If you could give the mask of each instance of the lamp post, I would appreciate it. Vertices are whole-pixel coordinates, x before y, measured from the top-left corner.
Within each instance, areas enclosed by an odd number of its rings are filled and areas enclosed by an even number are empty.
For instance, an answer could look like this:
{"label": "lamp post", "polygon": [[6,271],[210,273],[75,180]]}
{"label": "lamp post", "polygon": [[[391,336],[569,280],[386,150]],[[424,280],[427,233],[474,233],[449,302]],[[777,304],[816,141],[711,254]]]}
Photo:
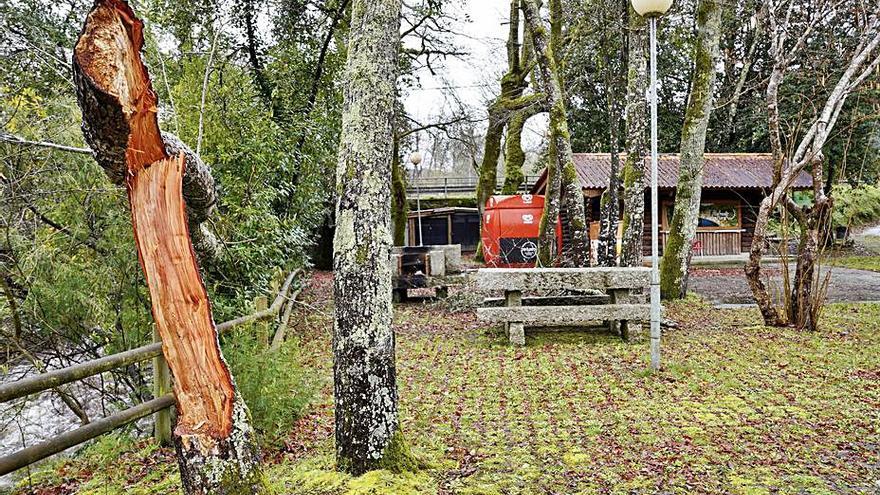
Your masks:
{"label": "lamp post", "polygon": [[634,10],[640,15],[648,18],[649,26],[650,62],[650,78],[649,95],[651,114],[651,274],[650,300],[651,304],[650,323],[650,345],[651,355],[650,368],[657,371],[660,366],[660,340],[661,336],[660,323],[661,316],[660,299],[659,253],[658,240],[659,236],[658,211],[658,158],[657,107],[656,56],[656,33],[657,19],[668,11],[673,0],[631,0]]}
{"label": "lamp post", "polygon": [[[411,178],[415,181],[416,178],[420,177],[420,170],[421,172],[420,164],[422,161],[422,155],[417,150],[410,155],[410,162],[406,167],[411,174]],[[419,239],[418,246],[423,246],[422,226],[422,222],[420,206],[420,190],[417,184],[413,184],[416,186],[417,206],[417,212],[418,234]]]}

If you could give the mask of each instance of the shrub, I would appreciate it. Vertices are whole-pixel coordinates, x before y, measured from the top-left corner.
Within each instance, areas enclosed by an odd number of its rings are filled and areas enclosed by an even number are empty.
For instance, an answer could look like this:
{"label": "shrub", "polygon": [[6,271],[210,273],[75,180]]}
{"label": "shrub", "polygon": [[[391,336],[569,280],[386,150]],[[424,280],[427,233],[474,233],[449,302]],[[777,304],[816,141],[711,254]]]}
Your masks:
{"label": "shrub", "polygon": [[238,389],[249,408],[252,418],[252,425],[258,433],[261,444],[267,447],[277,447],[281,445],[297,419],[301,416],[316,393],[316,382],[309,377],[301,365],[301,348],[297,339],[289,339],[277,350],[271,352],[259,338],[260,333],[275,328],[273,323],[256,323],[241,328],[224,338],[223,351],[236,381]]}

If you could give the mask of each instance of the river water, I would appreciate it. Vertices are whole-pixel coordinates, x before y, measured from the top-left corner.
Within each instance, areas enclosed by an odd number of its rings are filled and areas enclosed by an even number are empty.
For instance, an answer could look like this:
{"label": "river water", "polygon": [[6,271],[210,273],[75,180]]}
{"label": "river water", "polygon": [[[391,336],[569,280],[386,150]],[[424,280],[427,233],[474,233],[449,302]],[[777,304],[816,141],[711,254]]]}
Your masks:
{"label": "river water", "polygon": [[[55,392],[47,391],[0,405],[0,456],[4,456],[49,439],[62,433],[73,430],[81,426],[80,419],[69,409]],[[95,376],[85,380],[65,385],[63,389],[78,399],[91,419],[101,418],[130,405],[125,403],[130,401],[121,388],[116,386],[109,374],[105,374],[102,381],[102,376]],[[30,364],[19,364],[7,367],[6,373],[0,374],[0,383],[7,383],[36,373]],[[23,468],[17,472],[0,477],[0,491],[13,485],[28,474],[28,468]],[[100,393],[102,389],[116,392],[115,396],[124,399],[110,403],[105,396]],[[83,446],[73,447],[58,455],[69,455]],[[139,426],[148,428],[150,418],[145,418],[148,424]]]}

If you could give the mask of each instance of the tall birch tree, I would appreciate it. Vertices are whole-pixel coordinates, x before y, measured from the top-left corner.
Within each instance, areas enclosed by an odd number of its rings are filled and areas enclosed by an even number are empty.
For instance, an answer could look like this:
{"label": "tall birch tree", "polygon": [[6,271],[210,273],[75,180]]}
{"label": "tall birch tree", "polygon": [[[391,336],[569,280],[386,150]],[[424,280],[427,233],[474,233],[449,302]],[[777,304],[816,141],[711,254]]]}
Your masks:
{"label": "tall birch tree", "polygon": [[[752,245],[744,271],[765,323],[773,326],[794,325],[799,328],[815,330],[823,300],[817,266],[819,254],[833,201],[825,186],[824,155],[823,149],[830,138],[848,97],[880,67],[880,15],[860,2],[854,1],[829,2],[813,0],[796,11],[788,0],[772,0],[768,6],[770,45],[769,56],[772,66],[766,89],[767,119],[771,149],[774,160],[774,187],[759,207]],[[822,49],[810,45],[823,39],[822,32],[831,30],[842,23],[850,40],[852,49],[838,52],[845,64],[840,64],[841,72],[821,106],[814,101],[809,104],[816,110],[797,127],[803,132],[791,131],[793,135],[784,136],[780,109],[779,92],[786,75],[808,51]],[[784,208],[800,226],[801,234],[798,245],[795,277],[787,297],[788,307],[777,308],[763,279],[761,263],[766,246],[770,216],[776,208]],[[791,184],[804,170],[810,173],[813,185],[813,202],[802,206],[795,203],[790,193]],[[835,33],[831,38],[839,41],[839,34]]]}
{"label": "tall birch tree", "polygon": [[687,291],[688,273],[697,226],[701,199],[706,134],[714,100],[713,94],[721,33],[722,3],[718,0],[700,0],[696,14],[697,41],[694,50],[695,65],[691,83],[689,98],[681,134],[679,176],[677,185],[673,216],[669,225],[669,232],[660,264],[661,278],[661,293],[664,298],[683,298]]}
{"label": "tall birch tree", "polygon": [[390,250],[392,241],[390,206],[391,161],[393,156],[395,89],[398,63],[400,0],[354,0],[352,7],[352,21],[344,79],[342,126],[336,174],[336,228],[334,240],[334,296],[336,301],[333,344],[334,356],[335,428],[337,467],[357,475],[373,469],[391,467],[407,453],[399,428],[395,360],[395,338],[391,324],[392,315]]}

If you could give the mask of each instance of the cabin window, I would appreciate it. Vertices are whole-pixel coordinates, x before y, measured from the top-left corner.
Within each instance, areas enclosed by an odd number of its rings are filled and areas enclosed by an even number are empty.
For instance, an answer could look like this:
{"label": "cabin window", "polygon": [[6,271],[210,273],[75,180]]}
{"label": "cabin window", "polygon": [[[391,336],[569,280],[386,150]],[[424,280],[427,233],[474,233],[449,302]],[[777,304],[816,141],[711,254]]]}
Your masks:
{"label": "cabin window", "polygon": [[[700,208],[698,224],[698,230],[737,230],[741,228],[741,209],[738,201],[726,200],[719,200],[717,201],[709,201],[701,203]],[[670,202],[665,202],[664,207],[663,229],[667,230],[673,216],[674,203]]]}

